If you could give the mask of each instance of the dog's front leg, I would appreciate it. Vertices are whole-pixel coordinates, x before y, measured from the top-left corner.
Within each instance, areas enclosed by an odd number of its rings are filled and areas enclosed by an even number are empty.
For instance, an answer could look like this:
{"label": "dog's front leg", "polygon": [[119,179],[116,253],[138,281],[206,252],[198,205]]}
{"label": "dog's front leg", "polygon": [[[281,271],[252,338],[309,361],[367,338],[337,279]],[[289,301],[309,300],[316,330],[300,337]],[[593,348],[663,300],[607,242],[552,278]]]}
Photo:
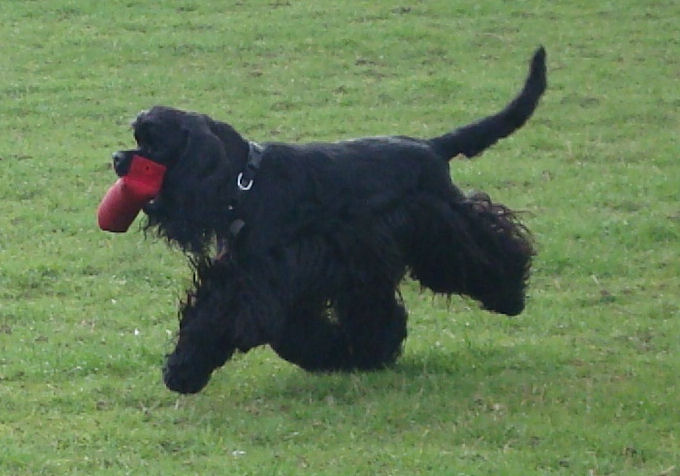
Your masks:
{"label": "dog's front leg", "polygon": [[246,351],[265,342],[261,332],[257,317],[262,311],[262,300],[257,299],[256,288],[248,277],[248,273],[229,262],[206,262],[196,265],[195,288],[188,296],[180,311],[180,330],[175,350],[168,355],[163,372],[164,382],[169,389],[182,393],[197,393],[207,384],[213,371],[225,363],[236,350]]}
{"label": "dog's front leg", "polygon": [[231,357],[235,350],[235,346],[219,327],[214,326],[218,321],[218,309],[212,306],[206,301],[197,300],[185,305],[183,309],[177,344],[173,352],[167,356],[163,372],[164,382],[169,389],[180,393],[197,393],[207,384],[214,369],[223,364]]}

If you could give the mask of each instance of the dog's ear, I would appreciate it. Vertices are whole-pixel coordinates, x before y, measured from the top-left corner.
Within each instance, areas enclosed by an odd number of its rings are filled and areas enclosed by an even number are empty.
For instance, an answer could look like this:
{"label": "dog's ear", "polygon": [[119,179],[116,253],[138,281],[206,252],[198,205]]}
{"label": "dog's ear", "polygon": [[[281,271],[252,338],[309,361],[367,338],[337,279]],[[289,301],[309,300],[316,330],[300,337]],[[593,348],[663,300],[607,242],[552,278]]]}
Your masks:
{"label": "dog's ear", "polygon": [[194,175],[206,176],[211,174],[217,169],[240,167],[247,157],[248,144],[232,127],[227,124],[216,121],[205,115],[197,114],[187,116],[182,126],[182,130],[185,135],[185,147],[178,161],[178,165],[183,168],[189,167]]}
{"label": "dog's ear", "polygon": [[226,123],[214,120],[206,116],[204,116],[206,122],[211,131],[219,138],[223,145],[227,158],[236,166],[242,166],[241,162],[246,162],[249,149],[249,144],[232,126]]}
{"label": "dog's ear", "polygon": [[183,122],[181,130],[185,137],[185,146],[177,162],[177,166],[181,168],[188,168],[202,175],[210,173],[210,169],[216,167],[218,163],[225,160],[225,150],[222,141],[213,132],[209,126],[208,119],[206,116],[193,114],[186,117]]}

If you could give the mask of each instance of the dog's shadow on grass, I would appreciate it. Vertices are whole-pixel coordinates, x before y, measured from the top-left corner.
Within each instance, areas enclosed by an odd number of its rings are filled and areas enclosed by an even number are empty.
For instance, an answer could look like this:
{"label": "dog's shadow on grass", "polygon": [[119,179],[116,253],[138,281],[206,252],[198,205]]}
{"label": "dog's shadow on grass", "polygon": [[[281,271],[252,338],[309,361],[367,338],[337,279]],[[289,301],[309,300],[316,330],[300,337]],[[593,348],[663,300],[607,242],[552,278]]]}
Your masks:
{"label": "dog's shadow on grass", "polygon": [[206,396],[190,404],[201,411],[208,420],[221,427],[228,413],[233,424],[259,421],[262,429],[258,437],[270,438],[270,424],[297,425],[302,421],[315,425],[334,425],[338,418],[351,427],[362,428],[384,422],[418,422],[425,427],[429,424],[438,424],[442,415],[463,414],[470,416],[482,411],[495,411],[498,402],[511,395],[529,395],[564,378],[570,357],[568,353],[555,352],[539,343],[524,344],[517,346],[489,343],[480,346],[464,345],[449,349],[440,347],[420,347],[406,352],[393,366],[380,371],[340,373],[309,373],[279,359],[273,354],[250,355],[235,359],[233,373],[221,377],[217,372]]}
{"label": "dog's shadow on grass", "polygon": [[465,398],[485,386],[498,384],[510,387],[522,382],[533,381],[563,365],[562,359],[547,356],[537,347],[521,353],[510,347],[491,346],[483,348],[463,348],[453,351],[438,349],[427,350],[420,353],[407,353],[392,366],[381,371],[341,373],[310,373],[291,367],[272,378],[264,381],[257,391],[258,397],[264,400],[298,400],[309,403],[322,402],[330,398],[350,404],[354,401],[379,400],[386,398],[415,398],[426,393],[446,393],[453,397]]}

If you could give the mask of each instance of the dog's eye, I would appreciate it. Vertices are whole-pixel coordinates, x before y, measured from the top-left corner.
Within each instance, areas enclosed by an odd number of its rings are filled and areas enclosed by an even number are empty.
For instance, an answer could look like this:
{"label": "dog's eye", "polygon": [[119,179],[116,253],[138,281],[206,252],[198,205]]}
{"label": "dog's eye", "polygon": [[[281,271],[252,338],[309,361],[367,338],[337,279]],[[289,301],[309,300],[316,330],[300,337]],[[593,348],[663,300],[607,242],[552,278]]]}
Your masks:
{"label": "dog's eye", "polygon": [[155,141],[152,134],[148,133],[148,131],[144,130],[135,131],[134,138],[139,148],[140,148],[148,152],[155,148]]}
{"label": "dog's eye", "polygon": [[134,132],[134,136],[135,140],[139,143],[143,143],[145,144],[151,141],[152,137],[152,130],[148,122],[141,122],[136,125]]}

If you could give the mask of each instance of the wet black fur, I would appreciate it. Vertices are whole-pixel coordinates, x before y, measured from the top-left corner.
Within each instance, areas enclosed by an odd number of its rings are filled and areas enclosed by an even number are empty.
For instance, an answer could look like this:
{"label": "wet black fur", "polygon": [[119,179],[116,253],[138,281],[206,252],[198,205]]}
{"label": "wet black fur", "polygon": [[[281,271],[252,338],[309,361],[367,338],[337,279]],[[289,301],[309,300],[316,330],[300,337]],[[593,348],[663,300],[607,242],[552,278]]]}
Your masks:
{"label": "wet black fur", "polygon": [[[529,233],[509,209],[483,194],[465,195],[451,182],[448,161],[457,155],[474,156],[526,123],[545,89],[545,52],[541,47],[534,56],[524,88],[505,109],[478,122],[428,140],[400,136],[368,138],[332,143],[293,144],[265,143],[262,161],[251,191],[244,192],[235,210],[228,210],[236,195],[236,178],[248,160],[249,143],[229,125],[202,115],[159,106],[140,114],[133,125],[138,148],[113,154],[116,173],[124,176],[135,153],[168,166],[160,195],[146,206],[147,228],[182,248],[190,257],[195,273],[194,284],[181,308],[178,341],[164,368],[164,381],[170,389],[184,393],[199,392],[207,383],[212,372],[238,351],[244,351],[268,343],[281,357],[310,371],[379,369],[396,361],[405,338],[407,315],[397,287],[407,273],[436,293],[467,295],[479,301],[486,310],[512,315],[522,312],[533,249]],[[228,241],[230,225],[238,217],[246,223],[224,258],[214,259],[214,243]]]}

